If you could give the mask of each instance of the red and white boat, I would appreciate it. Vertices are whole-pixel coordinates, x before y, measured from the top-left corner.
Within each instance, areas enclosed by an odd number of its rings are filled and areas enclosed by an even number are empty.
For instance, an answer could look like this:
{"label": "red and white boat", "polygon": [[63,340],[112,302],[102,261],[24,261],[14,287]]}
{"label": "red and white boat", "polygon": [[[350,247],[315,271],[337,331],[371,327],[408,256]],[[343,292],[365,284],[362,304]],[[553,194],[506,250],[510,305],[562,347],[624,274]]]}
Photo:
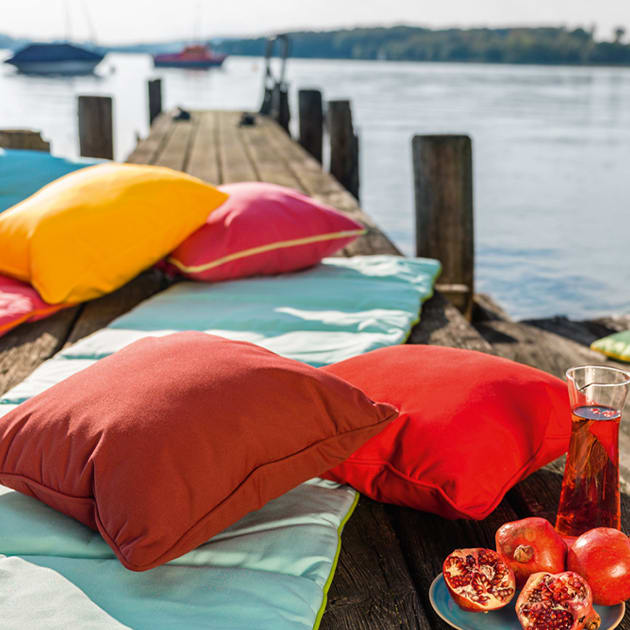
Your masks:
{"label": "red and white boat", "polygon": [[175,53],[153,55],[154,67],[194,68],[203,69],[221,66],[227,55],[223,54],[216,54],[204,45],[191,45],[185,47],[182,51]]}

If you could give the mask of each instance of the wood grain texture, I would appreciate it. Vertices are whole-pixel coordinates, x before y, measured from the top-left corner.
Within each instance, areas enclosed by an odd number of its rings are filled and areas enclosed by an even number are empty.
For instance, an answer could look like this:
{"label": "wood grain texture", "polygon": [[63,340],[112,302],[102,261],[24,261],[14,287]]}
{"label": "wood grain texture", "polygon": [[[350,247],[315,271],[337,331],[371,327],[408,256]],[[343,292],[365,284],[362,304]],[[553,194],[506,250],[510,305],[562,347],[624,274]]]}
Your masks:
{"label": "wood grain texture", "polygon": [[290,170],[274,148],[274,144],[270,136],[270,128],[258,125],[238,128],[237,136],[243,143],[247,154],[254,165],[258,178],[262,181],[299,190],[305,192],[301,183],[294,173]]}
{"label": "wood grain texture", "polygon": [[158,292],[168,287],[171,283],[164,274],[154,267],[143,272],[126,284],[115,291],[98,299],[84,303],[81,311],[73,324],[73,326],[66,339],[65,346],[71,345],[86,336],[105,327],[119,316],[127,312],[144,300]]}
{"label": "wood grain texture", "polygon": [[436,258],[443,264],[440,282],[448,284],[461,284],[468,287],[469,292],[451,296],[454,302],[470,320],[471,315],[474,277],[473,183],[472,170],[472,146],[469,136],[445,135],[423,135],[414,137],[412,141],[416,218],[416,254],[423,257]]}
{"label": "wood grain texture", "polygon": [[46,319],[31,323],[22,324],[0,338],[0,395],[4,393],[27,377],[39,365],[63,347],[71,331],[75,320],[80,312],[81,306],[63,310]]}
{"label": "wood grain texture", "polygon": [[191,149],[193,134],[196,130],[197,122],[193,117],[189,120],[184,120],[172,121],[173,129],[153,160],[153,164],[171,168],[176,170],[185,171],[187,167]]}
{"label": "wood grain texture", "polygon": [[160,78],[147,81],[148,105],[148,111],[149,125],[150,127],[162,111],[162,82]]}
{"label": "wood grain texture", "polygon": [[246,150],[240,134],[239,120],[240,116],[238,112],[218,112],[218,133],[219,159],[221,171],[221,183],[225,184],[244,181],[256,181],[260,179],[254,164]]}
{"label": "wood grain texture", "polygon": [[218,141],[217,114],[213,112],[193,112],[193,119],[197,123],[192,141],[190,157],[187,167],[187,172],[194,176],[214,185],[221,183],[221,176],[219,160]]}
{"label": "wood grain texture", "polygon": [[114,154],[113,141],[113,102],[111,97],[101,96],[78,96],[78,113],[80,156],[87,157],[113,159]]}
{"label": "wood grain texture", "polygon": [[446,630],[450,627],[435,615],[428,599],[428,593],[431,583],[442,570],[443,559],[455,549],[473,547],[494,548],[494,534],[497,528],[505,522],[516,519],[517,515],[511,506],[505,500],[488,518],[480,522],[461,519],[457,520],[447,520],[435,515],[397,506],[386,506],[395,532],[401,542],[401,548],[420,600],[430,619],[430,627],[439,630]]}
{"label": "wood grain texture", "polygon": [[328,605],[321,624],[321,630],[357,629],[366,630],[386,630],[403,628],[428,630],[432,627],[419,601],[396,535],[387,516],[385,506],[362,497],[353,515],[343,531],[342,548],[335,576],[328,595]]}
{"label": "wood grain texture", "polygon": [[127,163],[148,164],[153,164],[157,158],[175,127],[169,112],[163,112],[155,119],[148,136],[139,142],[132,153],[127,158]]}
{"label": "wood grain texture", "polygon": [[322,163],[323,147],[323,126],[324,120],[322,94],[320,90],[308,89],[303,89],[298,91],[299,141],[300,145],[319,162]]}
{"label": "wood grain texture", "polygon": [[327,116],[327,123],[330,141],[330,174],[358,200],[359,194],[359,164],[358,139],[354,131],[350,101],[344,100],[328,101]]}
{"label": "wood grain texture", "polygon": [[44,140],[41,136],[41,132],[28,129],[0,129],[0,147],[10,149],[23,149],[50,152],[50,142]]}

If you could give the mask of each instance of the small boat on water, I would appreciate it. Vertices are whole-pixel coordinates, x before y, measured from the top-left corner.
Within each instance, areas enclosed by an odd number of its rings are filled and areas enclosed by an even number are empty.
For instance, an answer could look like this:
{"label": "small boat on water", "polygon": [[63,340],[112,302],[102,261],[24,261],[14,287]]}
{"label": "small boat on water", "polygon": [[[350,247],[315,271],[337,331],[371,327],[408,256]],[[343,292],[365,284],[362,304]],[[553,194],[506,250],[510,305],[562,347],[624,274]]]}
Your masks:
{"label": "small boat on water", "polygon": [[104,59],[104,54],[66,43],[37,43],[29,45],[15,53],[12,57],[4,62],[15,66],[20,73],[31,74],[83,75],[92,73],[96,67]]}
{"label": "small boat on water", "polygon": [[191,45],[185,47],[181,52],[153,55],[154,67],[193,68],[204,69],[212,67],[217,67],[221,66],[227,55],[214,53],[206,45]]}

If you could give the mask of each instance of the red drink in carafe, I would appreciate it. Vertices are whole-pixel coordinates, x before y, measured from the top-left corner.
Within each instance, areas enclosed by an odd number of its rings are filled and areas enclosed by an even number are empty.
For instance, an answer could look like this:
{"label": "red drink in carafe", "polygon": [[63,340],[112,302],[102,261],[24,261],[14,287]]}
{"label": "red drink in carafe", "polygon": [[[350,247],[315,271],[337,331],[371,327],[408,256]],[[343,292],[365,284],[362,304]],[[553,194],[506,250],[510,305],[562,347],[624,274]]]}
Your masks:
{"label": "red drink in carafe", "polygon": [[608,527],[620,529],[619,459],[618,440],[618,431],[621,415],[620,411],[603,405],[585,405],[576,407],[572,411],[572,430],[557,516],[556,530],[563,535],[577,536],[594,527]]}

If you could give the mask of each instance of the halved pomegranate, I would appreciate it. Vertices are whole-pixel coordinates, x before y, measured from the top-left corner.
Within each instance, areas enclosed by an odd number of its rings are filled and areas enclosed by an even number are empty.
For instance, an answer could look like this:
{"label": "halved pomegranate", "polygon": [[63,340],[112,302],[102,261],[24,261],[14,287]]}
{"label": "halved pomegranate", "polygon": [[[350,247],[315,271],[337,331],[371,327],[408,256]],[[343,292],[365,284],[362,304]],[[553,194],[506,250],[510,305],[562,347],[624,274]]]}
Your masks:
{"label": "halved pomegranate", "polygon": [[477,612],[486,612],[501,608],[510,602],[515,593],[515,582],[514,573],[506,562],[493,550],[480,548],[456,549],[446,558],[443,564],[443,574],[448,589],[454,600],[462,609]]}
{"label": "halved pomegranate", "polygon": [[558,573],[564,571],[567,551],[567,545],[547,519],[536,517],[530,517],[520,520],[506,523],[497,530],[495,537],[497,551],[506,558],[515,574],[517,588],[521,589],[531,574],[544,571],[552,573]]}
{"label": "halved pomegranate", "polygon": [[586,581],[576,573],[568,571],[554,575],[546,572],[537,573],[530,576],[517,600],[516,610],[519,621],[525,630],[595,630],[600,627],[601,619],[594,609],[591,590]]}

